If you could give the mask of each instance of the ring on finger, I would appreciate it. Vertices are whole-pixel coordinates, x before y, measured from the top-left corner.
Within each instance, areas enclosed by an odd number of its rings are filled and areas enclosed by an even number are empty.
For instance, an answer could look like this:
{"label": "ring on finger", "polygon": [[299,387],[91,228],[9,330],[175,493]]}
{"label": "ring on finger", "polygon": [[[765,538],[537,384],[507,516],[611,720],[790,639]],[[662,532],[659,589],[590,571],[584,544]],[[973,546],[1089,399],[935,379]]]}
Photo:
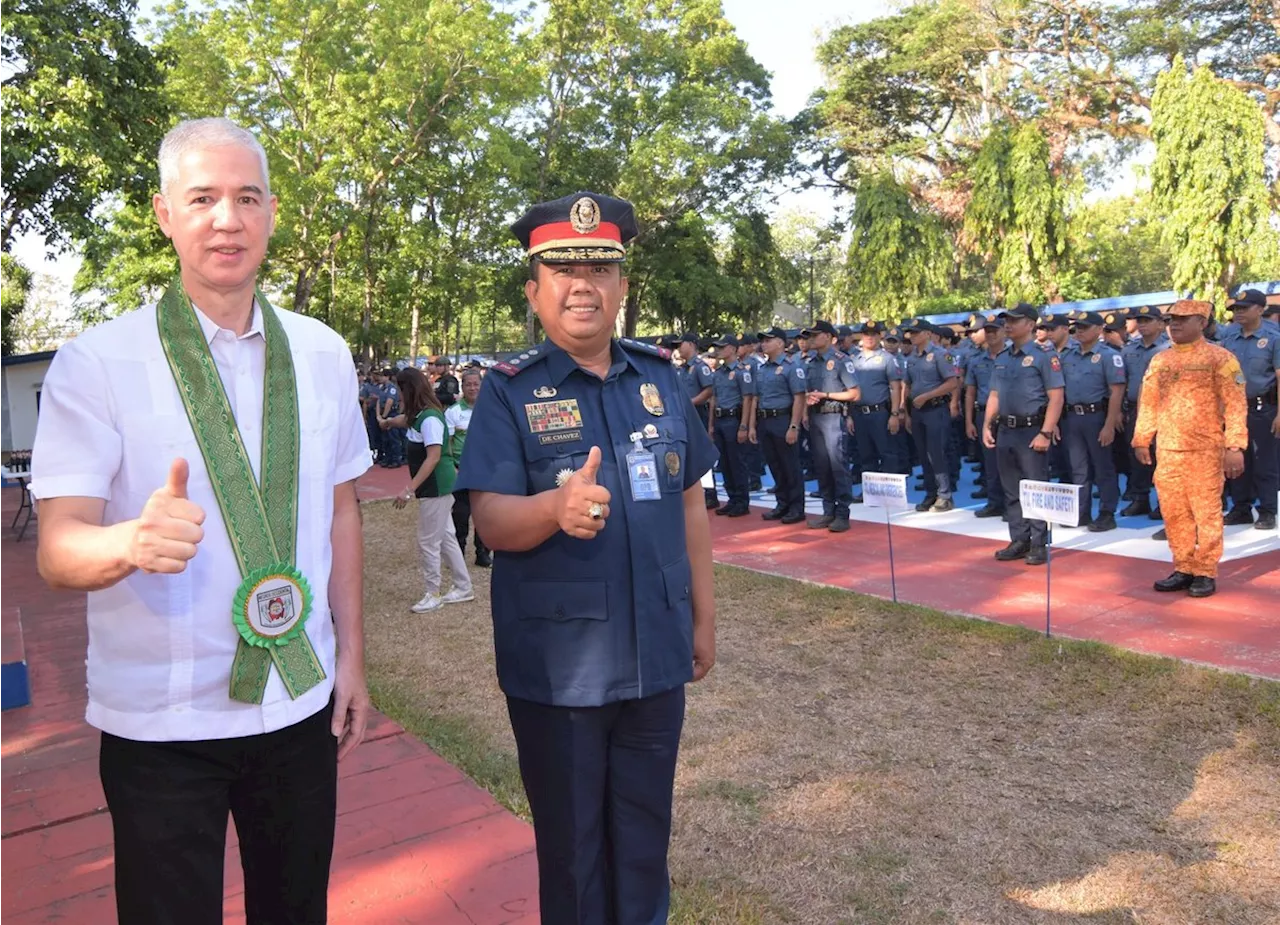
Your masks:
{"label": "ring on finger", "polygon": [[603,505],[598,502],[592,502],[588,509],[588,513],[592,520],[598,520],[602,518],[604,512]]}

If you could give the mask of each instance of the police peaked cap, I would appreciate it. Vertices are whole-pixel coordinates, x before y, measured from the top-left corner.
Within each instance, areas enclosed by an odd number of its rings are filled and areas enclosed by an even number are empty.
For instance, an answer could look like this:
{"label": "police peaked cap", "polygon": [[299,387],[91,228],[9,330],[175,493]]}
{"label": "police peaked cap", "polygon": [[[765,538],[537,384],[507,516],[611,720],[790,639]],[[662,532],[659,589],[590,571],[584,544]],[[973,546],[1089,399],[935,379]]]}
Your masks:
{"label": "police peaked cap", "polygon": [[1163,320],[1163,316],[1159,310],[1154,306],[1150,305],[1145,305],[1130,310],[1129,318],[1140,319],[1146,318],[1148,319]]}
{"label": "police peaked cap", "polygon": [[549,263],[583,263],[620,262],[626,257],[625,245],[635,237],[638,231],[632,205],[627,201],[596,193],[583,191],[532,206],[510,229],[525,250],[528,257],[537,257]]}
{"label": "police peaked cap", "polygon": [[1103,316],[1099,312],[1085,311],[1072,312],[1071,320],[1078,325],[1091,326],[1104,326],[1106,322]]}
{"label": "police peaked cap", "polygon": [[1239,307],[1252,307],[1257,306],[1265,309],[1267,305],[1267,300],[1265,295],[1260,291],[1255,289],[1239,291],[1228,303],[1227,308],[1232,309]]}
{"label": "police peaked cap", "polygon": [[825,333],[833,337],[838,336],[838,331],[829,321],[819,320],[801,332],[802,336],[809,337],[817,333]]}
{"label": "police peaked cap", "polygon": [[1001,312],[999,316],[1003,319],[1014,318],[1023,318],[1038,322],[1040,321],[1040,314],[1036,308],[1028,303],[1020,302],[1012,308]]}
{"label": "police peaked cap", "polygon": [[757,336],[760,341],[770,338],[779,338],[785,342],[787,339],[786,332],[779,327],[775,326],[764,331],[757,332]]}

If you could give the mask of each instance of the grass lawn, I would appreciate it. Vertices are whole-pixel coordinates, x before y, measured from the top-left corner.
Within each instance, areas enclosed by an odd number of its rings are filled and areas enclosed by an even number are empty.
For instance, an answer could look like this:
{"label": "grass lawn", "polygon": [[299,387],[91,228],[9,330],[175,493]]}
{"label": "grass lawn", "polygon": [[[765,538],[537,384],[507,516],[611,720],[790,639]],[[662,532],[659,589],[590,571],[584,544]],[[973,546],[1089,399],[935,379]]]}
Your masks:
{"label": "grass lawn", "polygon": [[[671,863],[676,890],[672,921],[686,925],[745,923],[1100,923],[1272,925],[1280,921],[1280,686],[1090,644],[1048,641],[1033,633],[719,566],[717,570],[718,664],[706,682],[691,686],[678,775]],[[408,609],[422,594],[414,537],[415,512],[365,504],[367,647],[374,702],[516,811],[527,816],[503,700],[494,678],[486,571],[475,570],[477,601],[420,616]]]}

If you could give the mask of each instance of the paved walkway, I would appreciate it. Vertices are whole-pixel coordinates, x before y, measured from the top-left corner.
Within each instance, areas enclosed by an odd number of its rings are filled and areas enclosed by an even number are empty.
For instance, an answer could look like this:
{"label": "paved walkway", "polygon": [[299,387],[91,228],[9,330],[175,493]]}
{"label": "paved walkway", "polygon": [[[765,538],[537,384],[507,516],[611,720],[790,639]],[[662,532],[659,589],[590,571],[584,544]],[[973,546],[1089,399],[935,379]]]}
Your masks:
{"label": "paved walkway", "polygon": [[[98,734],[83,722],[86,634],[83,594],[48,592],[35,573],[33,529],[19,545],[7,531],[0,546],[3,557],[3,617],[7,651],[24,649],[31,670],[32,705],[4,713],[0,733],[3,810],[0,828],[0,868],[4,886],[0,914],[6,925],[63,922],[81,925],[113,924],[111,830],[97,774]],[[536,880],[532,830],[398,725],[378,715],[366,742],[341,765],[336,849],[330,896],[330,921],[338,925],[425,923],[432,925],[497,925],[510,922],[537,923]],[[233,828],[229,829],[225,922],[243,922],[242,882]],[[15,492],[4,490],[4,511],[17,504]]]}

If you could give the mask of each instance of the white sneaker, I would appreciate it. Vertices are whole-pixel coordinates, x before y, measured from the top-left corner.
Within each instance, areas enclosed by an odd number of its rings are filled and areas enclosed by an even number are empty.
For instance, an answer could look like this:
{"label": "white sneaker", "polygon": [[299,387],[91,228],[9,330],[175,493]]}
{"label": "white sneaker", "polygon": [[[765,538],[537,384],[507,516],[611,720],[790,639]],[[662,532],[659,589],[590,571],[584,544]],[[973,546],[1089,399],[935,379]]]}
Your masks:
{"label": "white sneaker", "polygon": [[415,613],[423,613],[440,609],[442,605],[442,599],[434,594],[427,594],[423,599],[411,606],[411,611]]}
{"label": "white sneaker", "polygon": [[445,594],[441,600],[443,604],[459,603],[473,601],[475,598],[473,590],[462,591],[456,588]]}

